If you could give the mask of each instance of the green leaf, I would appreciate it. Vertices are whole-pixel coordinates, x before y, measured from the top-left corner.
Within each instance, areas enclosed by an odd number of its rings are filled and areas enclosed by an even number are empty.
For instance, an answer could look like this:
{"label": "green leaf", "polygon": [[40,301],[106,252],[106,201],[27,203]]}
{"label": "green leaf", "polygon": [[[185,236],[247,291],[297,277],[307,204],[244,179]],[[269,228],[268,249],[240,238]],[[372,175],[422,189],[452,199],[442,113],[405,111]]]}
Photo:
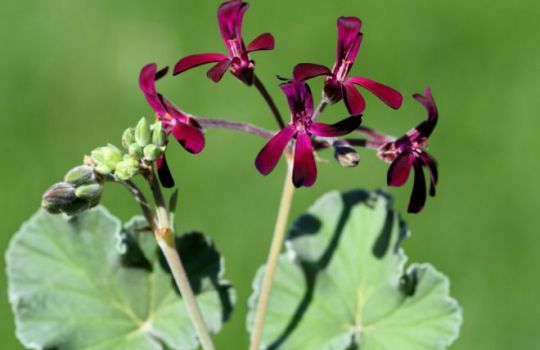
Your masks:
{"label": "green leaf", "polygon": [[[196,349],[198,345],[194,330],[182,301],[167,270],[163,268],[163,261],[151,232],[145,232],[146,222],[141,218],[134,218],[122,229],[120,222],[103,208],[99,208],[70,219],[40,211],[24,224],[12,240],[6,257],[9,286],[9,297],[16,319],[17,336],[25,346],[35,349],[79,350],[120,349]],[[220,257],[210,241],[197,232],[177,237],[178,250],[183,251],[189,246],[190,254],[181,258],[190,274],[204,318],[211,331],[217,332],[231,311],[234,295],[229,283],[222,280],[223,271]]]}
{"label": "green leaf", "polygon": [[[406,226],[397,213],[390,209],[391,200],[383,193],[357,190],[345,193],[331,192],[322,197],[303,215],[294,223],[287,240],[287,252],[280,257],[265,322],[262,348],[305,350],[319,349],[404,350],[425,350],[444,349],[457,338],[462,320],[461,309],[457,302],[449,296],[449,283],[446,277],[427,264],[412,264],[404,275],[406,257],[398,244],[409,234]],[[254,282],[254,293],[250,300],[250,312],[248,316],[248,330],[252,330],[259,290],[264,272],[264,266],[258,272]]]}

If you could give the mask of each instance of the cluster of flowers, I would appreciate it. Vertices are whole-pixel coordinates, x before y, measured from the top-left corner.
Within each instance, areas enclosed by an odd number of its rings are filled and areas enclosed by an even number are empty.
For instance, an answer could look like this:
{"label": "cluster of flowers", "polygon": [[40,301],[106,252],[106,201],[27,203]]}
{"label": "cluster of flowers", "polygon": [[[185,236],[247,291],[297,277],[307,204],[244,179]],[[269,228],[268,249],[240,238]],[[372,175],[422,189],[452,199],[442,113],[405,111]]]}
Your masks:
{"label": "cluster of flowers", "polygon": [[[292,181],[296,187],[313,185],[317,175],[314,152],[320,145],[359,146],[375,149],[379,157],[390,164],[387,180],[389,186],[402,186],[408,179],[413,168],[415,178],[409,208],[410,213],[422,211],[426,198],[426,187],[423,167],[427,168],[430,174],[430,195],[434,196],[437,179],[437,169],[434,159],[423,150],[437,122],[437,110],[430,90],[426,88],[425,95],[415,94],[414,98],[424,106],[429,114],[427,119],[401,137],[396,138],[360,126],[366,102],[356,87],[365,88],[393,109],[399,109],[402,103],[402,96],[397,90],[372,80],[361,77],[349,77],[363,37],[360,18],[352,17],[340,17],[337,22],[338,31],[336,60],[332,69],[319,64],[303,63],[295,65],[292,76],[280,85],[288,100],[292,117],[288,124],[280,123],[281,130],[272,137],[259,153],[255,161],[256,169],[265,176],[273,170],[287,146],[294,140],[294,161]],[[181,58],[175,66],[172,74],[176,75],[198,66],[210,63],[214,64],[206,76],[218,83],[227,71],[248,86],[259,83],[255,73],[255,63],[249,55],[256,51],[274,49],[274,37],[268,33],[261,34],[246,46],[242,37],[242,19],[249,5],[241,0],[229,0],[218,8],[218,23],[228,54],[214,53],[197,54]],[[155,63],[144,66],[140,75],[140,87],[167,133],[173,135],[188,152],[199,153],[204,147],[204,137],[201,126],[195,118],[183,112],[156,91],[155,82],[167,74],[168,68],[158,69]],[[334,104],[343,100],[351,116],[331,125],[316,121],[327,104]],[[315,110],[311,91],[306,81],[317,76],[325,76],[322,101]],[[335,138],[358,131],[368,136],[367,140]],[[159,174],[171,174],[166,167],[165,155],[161,155],[158,162]]]}
{"label": "cluster of flowers", "polygon": [[[390,164],[387,179],[388,186],[401,186],[405,184],[414,168],[414,183],[408,211],[416,213],[423,209],[426,199],[426,181],[423,168],[428,168],[430,180],[430,195],[434,197],[437,180],[437,168],[434,160],[424,149],[437,121],[437,110],[429,88],[425,90],[425,95],[415,94],[414,98],[424,106],[428,113],[427,119],[398,139],[360,125],[366,102],[356,87],[361,87],[371,92],[391,108],[400,109],[403,100],[402,96],[396,89],[366,78],[349,76],[363,38],[360,19],[353,17],[340,17],[337,21],[337,53],[333,68],[311,63],[302,63],[295,66],[291,78],[282,78],[281,89],[288,100],[291,118],[289,123],[285,123],[266,90],[255,74],[255,63],[250,56],[255,51],[274,49],[274,37],[268,33],[261,34],[246,46],[242,37],[242,19],[249,6],[240,0],[229,0],[218,8],[218,24],[228,54],[210,53],[192,55],[179,59],[172,73],[176,75],[203,64],[214,64],[206,75],[215,82],[219,82],[227,71],[246,85],[257,87],[269,103],[280,129],[277,133],[264,133],[269,140],[256,157],[254,166],[263,175],[270,174],[284,153],[290,154],[293,162],[292,181],[296,187],[310,187],[316,182],[317,170],[314,153],[321,149],[334,147],[336,159],[344,166],[356,166],[360,158],[353,147],[357,146],[374,149],[379,157]],[[155,162],[162,186],[169,188],[174,186],[174,181],[166,161],[165,152],[168,137],[172,134],[186,151],[197,155],[205,148],[205,141],[202,119],[187,114],[157,91],[155,82],[168,74],[168,66],[160,69],[154,62],[142,67],[139,78],[139,86],[156,116],[156,122],[150,127],[143,117],[136,127],[125,130],[122,143],[127,153],[111,145],[94,149],[87,164],[92,166],[98,175],[121,181],[129,180],[147,166]],[[350,116],[334,124],[328,124],[317,121],[326,106],[344,101]],[[325,77],[322,99],[315,109],[311,89],[306,81],[319,76]],[[343,138],[352,133],[367,135],[367,139]],[[50,193],[60,193],[56,190]]]}

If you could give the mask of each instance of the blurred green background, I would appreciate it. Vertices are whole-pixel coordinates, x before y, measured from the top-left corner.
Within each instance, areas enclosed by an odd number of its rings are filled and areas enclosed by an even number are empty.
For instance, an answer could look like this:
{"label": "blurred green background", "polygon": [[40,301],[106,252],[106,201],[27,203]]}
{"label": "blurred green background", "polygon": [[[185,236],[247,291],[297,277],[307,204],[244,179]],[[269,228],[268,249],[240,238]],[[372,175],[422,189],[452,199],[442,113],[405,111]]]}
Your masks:
{"label": "blurred green background", "polygon": [[[452,278],[452,293],[464,307],[463,333],[452,349],[538,349],[540,312],[539,243],[537,222],[540,194],[537,132],[540,128],[540,3],[535,0],[485,0],[293,1],[254,1],[245,18],[244,35],[248,41],[266,30],[276,35],[276,50],[254,54],[258,71],[285,114],[286,102],[278,88],[275,74],[290,75],[293,64],[304,61],[332,64],[335,54],[336,18],[342,14],[362,17],[365,37],[353,74],[369,77],[397,88],[406,96],[404,107],[396,113],[368,93],[364,124],[399,135],[425,117],[424,109],[409,96],[431,85],[440,111],[440,122],[431,140],[430,151],[440,162],[441,179],[437,197],[428,199],[426,210],[418,216],[405,215],[413,234],[404,244],[411,261],[430,262]],[[159,0],[155,1],[58,0],[38,1],[3,0],[0,4],[0,34],[2,49],[0,56],[0,150],[3,163],[0,174],[0,251],[4,253],[11,235],[38,209],[41,193],[94,147],[112,141],[118,143],[121,132],[143,115],[152,114],[137,86],[139,69],[150,61],[172,66],[184,54],[224,51],[214,14],[220,1]],[[284,164],[265,179],[254,170],[253,160],[264,141],[253,136],[218,130],[207,130],[207,148],[198,158],[172,146],[168,157],[180,186],[179,229],[199,229],[211,235],[227,259],[227,276],[235,284],[238,294],[237,309],[216,340],[220,349],[241,349],[247,344],[244,318],[253,274],[265,259],[280,194]],[[185,110],[196,115],[253,122],[267,128],[274,128],[272,117],[255,89],[249,89],[228,74],[219,85],[208,81],[203,68],[161,81],[158,88]],[[352,170],[338,167],[328,152],[322,155],[329,163],[320,163],[317,186],[296,192],[292,217],[297,216],[318,197],[331,189],[384,188],[387,166],[365,150],[360,166]],[[5,274],[0,275],[0,349],[22,349],[14,335],[14,325],[6,294]],[[126,191],[110,185],[102,202],[124,220],[139,211]],[[406,188],[392,189],[398,210],[405,211],[411,183]],[[328,109],[325,120],[336,120],[346,114],[342,105]],[[320,90],[320,80],[312,88]]]}

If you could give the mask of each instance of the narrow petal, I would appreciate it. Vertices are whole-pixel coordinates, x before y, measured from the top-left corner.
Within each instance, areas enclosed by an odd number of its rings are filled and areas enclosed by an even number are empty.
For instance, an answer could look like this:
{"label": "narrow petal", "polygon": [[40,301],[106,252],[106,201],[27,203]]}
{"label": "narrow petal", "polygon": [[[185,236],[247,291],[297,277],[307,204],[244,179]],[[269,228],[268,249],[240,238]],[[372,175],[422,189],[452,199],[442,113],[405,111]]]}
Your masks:
{"label": "narrow petal", "polygon": [[425,92],[425,96],[418,94],[414,94],[413,97],[423,105],[426,109],[428,113],[427,120],[421,122],[418,126],[407,133],[407,134],[411,139],[415,139],[420,137],[425,138],[429,137],[433,131],[437,123],[438,119],[438,113],[436,105],[434,100],[431,94],[431,91],[428,87]]}
{"label": "narrow petal", "polygon": [[153,110],[157,113],[161,115],[166,113],[165,108],[159,95],[156,90],[155,83],[156,78],[169,68],[167,67],[157,72],[157,66],[155,63],[151,63],[144,66],[141,70],[139,78],[139,86],[145,96],[147,101]]}
{"label": "narrow petal", "polygon": [[168,73],[169,68],[170,67],[166,66],[165,67],[158,71],[155,75],[155,81],[156,81],[162,78]]}
{"label": "narrow petal", "polygon": [[315,135],[324,137],[341,136],[346,135],[353,131],[360,125],[361,121],[361,116],[352,116],[338,122],[334,124],[326,124],[322,123],[314,122],[310,125],[309,130],[310,133]]}
{"label": "narrow petal", "polygon": [[436,185],[438,181],[438,173],[436,161],[427,153],[421,151],[420,156],[420,157],[428,169],[430,174],[430,179],[431,181],[429,194],[431,195],[429,196],[435,196],[436,192]]}
{"label": "narrow petal", "polygon": [[340,65],[342,61],[347,61],[351,64],[354,62],[361,43],[362,35],[360,31],[362,23],[360,19],[355,17],[341,17],[337,19],[338,35],[338,43],[337,47],[336,64]]}
{"label": "narrow petal", "polygon": [[423,208],[425,204],[426,198],[426,190],[425,177],[423,171],[422,164],[416,160],[413,164],[415,172],[415,175],[413,189],[410,199],[408,208],[408,212],[412,213],[416,213],[420,212]]}
{"label": "narrow petal", "polygon": [[376,82],[372,80],[360,77],[353,77],[347,80],[361,86],[365,88],[374,94],[378,97],[385,103],[389,106],[394,109],[399,109],[402,103],[403,99],[402,95],[396,90],[383,84]]}
{"label": "narrow petal", "polygon": [[246,48],[247,52],[250,52],[264,50],[273,50],[275,45],[274,37],[269,33],[263,33],[254,39]]}
{"label": "narrow petal", "polygon": [[187,151],[191,153],[196,154],[200,153],[204,148],[205,144],[205,140],[203,132],[198,128],[188,124],[184,123],[176,122],[170,130],[170,131],[177,140]]}
{"label": "narrow petal", "polygon": [[161,183],[163,187],[167,188],[171,188],[174,187],[175,183],[167,163],[166,158],[164,153],[157,161],[156,163],[158,171],[158,176]]}
{"label": "narrow petal", "polygon": [[274,169],[278,162],[285,148],[294,135],[295,134],[295,130],[292,126],[288,126],[281,130],[275,135],[270,139],[257,156],[255,161],[255,165],[258,171],[263,175],[267,175]]}
{"label": "narrow petal", "polygon": [[398,187],[404,185],[407,181],[409,177],[413,162],[415,157],[412,153],[401,153],[392,163],[389,168],[387,175],[387,184],[390,186],[394,186]]}
{"label": "narrow petal", "polygon": [[331,75],[332,73],[328,67],[321,65],[309,63],[302,63],[295,66],[293,71],[293,75],[295,80],[307,80],[317,76],[326,75]]}
{"label": "narrow petal", "polygon": [[217,83],[218,82],[219,82],[227,70],[230,65],[231,61],[229,59],[225,59],[225,60],[219,62],[215,65],[207,72],[207,76],[213,81]]}
{"label": "narrow petal", "polygon": [[344,100],[348,110],[352,115],[361,115],[365,108],[365,100],[352,83],[347,82],[343,84],[344,92]]}
{"label": "narrow petal", "polygon": [[315,183],[317,175],[317,170],[310,137],[307,133],[303,132],[298,134],[294,154],[293,177],[293,183],[295,187],[302,187],[300,186],[310,187]]}
{"label": "narrow petal", "polygon": [[280,86],[287,98],[293,116],[303,114],[310,117],[313,113],[313,100],[310,88],[305,82],[301,81],[294,81],[281,84]]}
{"label": "narrow petal", "polygon": [[229,58],[226,55],[217,53],[207,53],[205,54],[199,54],[187,56],[179,60],[176,64],[173,71],[173,75],[179,74],[185,71],[201,65],[209,63],[222,61]]}
{"label": "narrow petal", "polygon": [[241,34],[243,17],[249,6],[248,4],[243,2],[240,0],[231,0],[223,3],[218,9],[218,20],[220,31],[225,42],[228,40],[237,39],[241,39],[242,35]]}

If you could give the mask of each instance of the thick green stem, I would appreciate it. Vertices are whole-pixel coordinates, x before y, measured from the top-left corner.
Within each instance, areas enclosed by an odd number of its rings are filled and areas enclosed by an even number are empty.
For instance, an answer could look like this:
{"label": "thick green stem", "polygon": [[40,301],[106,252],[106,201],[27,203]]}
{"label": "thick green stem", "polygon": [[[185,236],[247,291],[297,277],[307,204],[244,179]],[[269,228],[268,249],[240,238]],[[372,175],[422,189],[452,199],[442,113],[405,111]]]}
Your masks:
{"label": "thick green stem", "polygon": [[196,332],[201,345],[204,350],[215,350],[213,343],[190,284],[184,267],[182,263],[175,244],[175,236],[174,231],[161,189],[154,171],[150,175],[150,186],[156,202],[156,210],[157,224],[154,233],[158,244],[163,254],[172,273],[175,282],[181,294],[191,320]]}
{"label": "thick green stem", "polygon": [[261,342],[266,314],[274,278],[282,246],[285,238],[286,228],[294,191],[294,188],[291,177],[292,173],[292,161],[288,160],[288,167],[277,217],[271,245],[265,268],[265,273],[260,291],[253,330],[252,331],[250,350],[258,350]]}

